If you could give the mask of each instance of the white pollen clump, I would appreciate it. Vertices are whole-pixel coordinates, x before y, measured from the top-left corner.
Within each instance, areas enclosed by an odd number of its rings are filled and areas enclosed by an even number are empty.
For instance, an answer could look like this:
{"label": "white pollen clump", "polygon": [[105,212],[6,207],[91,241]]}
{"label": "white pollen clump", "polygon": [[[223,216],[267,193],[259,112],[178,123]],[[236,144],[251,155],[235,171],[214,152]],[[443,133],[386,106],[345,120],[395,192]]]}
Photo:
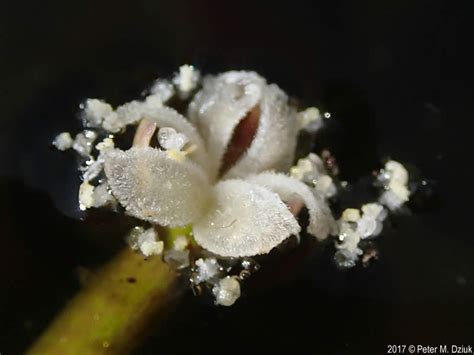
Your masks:
{"label": "white pollen clump", "polygon": [[[316,170],[315,169],[310,159],[306,158],[302,159],[299,159],[296,166],[294,166],[290,169],[290,173],[292,177],[301,181],[303,181],[308,180],[305,178],[307,174],[312,173]],[[313,178],[309,181],[312,182]]]}
{"label": "white pollen clump", "polygon": [[357,222],[356,230],[361,236],[361,238],[375,237],[379,235],[383,228],[383,222],[387,215],[387,211],[381,204],[377,203],[369,203],[361,206],[362,216]]}
{"label": "white pollen clump", "polygon": [[182,133],[178,133],[174,128],[168,127],[161,127],[158,132],[158,141],[161,147],[167,150],[173,150],[180,151],[189,141],[187,137]]}
{"label": "white pollen clump", "polygon": [[406,201],[398,196],[392,191],[391,190],[383,192],[379,199],[379,202],[384,205],[389,209],[393,211],[396,210],[400,209]]}
{"label": "white pollen clump", "polygon": [[391,180],[388,186],[388,187],[399,199],[406,202],[409,198],[409,194],[410,194],[408,189],[407,186],[402,184],[397,181],[396,181]]}
{"label": "white pollen clump", "polygon": [[77,134],[74,140],[72,147],[77,153],[83,157],[87,158],[90,157],[91,152],[92,148],[92,144],[95,140],[97,138],[97,134],[95,132],[88,130],[87,130],[82,133]]}
{"label": "white pollen clump", "polygon": [[100,142],[96,145],[96,149],[99,151],[105,151],[111,149],[113,149],[115,145],[113,139],[109,137],[106,137]]}
{"label": "white pollen clump", "polygon": [[90,156],[88,161],[87,161],[85,166],[81,167],[80,169],[83,173],[82,179],[85,180],[90,181],[97,178],[102,173],[104,166],[104,155],[107,151],[111,151],[114,147],[114,141],[110,138],[105,138],[104,140],[97,144],[95,148],[100,152],[96,159]]}
{"label": "white pollen clump", "polygon": [[151,147],[143,148],[134,147],[126,151],[115,149],[105,153],[105,172],[113,194],[129,214],[140,219],[166,226],[183,226],[193,222],[208,210],[210,194],[210,187],[207,177],[201,168],[188,160],[181,162],[168,158],[167,153]]}
{"label": "white pollen clump", "polygon": [[84,117],[88,126],[95,127],[101,127],[103,120],[113,112],[112,106],[104,101],[97,99],[88,99],[85,104],[84,113]]}
{"label": "white pollen clump", "polygon": [[387,211],[380,203],[369,203],[362,206],[360,210],[351,208],[345,209],[339,221],[339,242],[335,244],[338,251],[335,256],[336,262],[343,267],[353,267],[363,252],[359,247],[359,242],[363,239],[379,236],[383,228],[383,222],[387,215]]}
{"label": "white pollen clump", "polygon": [[71,148],[73,143],[73,140],[69,132],[62,132],[56,136],[52,144],[60,151],[64,151]]}
{"label": "white pollen clump", "polygon": [[299,129],[304,129],[310,132],[316,132],[322,125],[322,117],[318,108],[314,107],[309,107],[303,111],[299,112],[297,117],[299,125]]}
{"label": "white pollen clump", "polygon": [[391,160],[386,163],[384,168],[390,175],[390,182],[395,181],[405,186],[408,182],[408,173],[404,166],[400,163],[396,161]]}
{"label": "white pollen clump", "polygon": [[146,240],[141,244],[140,249],[141,252],[144,256],[159,255],[163,252],[164,245],[163,241]]}
{"label": "white pollen clump", "polygon": [[361,209],[363,213],[364,217],[366,216],[382,221],[386,218],[387,214],[387,212],[383,207],[383,206],[377,203],[369,203],[362,206]]}
{"label": "white pollen clump", "polygon": [[94,190],[94,186],[91,185],[88,181],[85,181],[80,185],[79,190],[79,206],[81,210],[85,210],[93,206],[94,202],[93,196]]}
{"label": "white pollen clump", "polygon": [[157,240],[158,236],[156,230],[152,227],[145,230],[141,227],[134,227],[127,237],[127,241],[132,249],[140,251],[144,256],[148,257],[154,255],[158,255],[162,254],[164,247],[163,241]]}
{"label": "white pollen clump", "polygon": [[92,197],[93,199],[93,203],[92,207],[98,208],[101,207],[108,205],[114,205],[116,202],[115,198],[112,195],[109,191],[108,186],[108,184],[104,182],[96,187],[94,190]]}
{"label": "white pollen clump", "polygon": [[173,243],[173,249],[179,251],[183,251],[188,247],[189,243],[187,236],[181,235],[177,237],[176,238]]}
{"label": "white pollen clump", "polygon": [[94,179],[99,176],[103,169],[103,161],[101,160],[95,160],[92,158],[91,160],[86,163],[88,163],[84,169],[83,167],[83,174],[82,178],[86,181],[90,181]]}
{"label": "white pollen clump", "polygon": [[409,177],[407,171],[403,165],[398,162],[391,160],[386,163],[384,168],[378,176],[378,180],[384,184],[385,190],[379,198],[379,202],[386,206],[391,210],[396,210],[398,209],[409,200],[410,192],[407,185]]}
{"label": "white pollen clump", "polygon": [[216,299],[216,304],[224,306],[229,306],[233,305],[240,296],[241,295],[240,284],[234,277],[228,277],[221,279],[218,284],[214,286],[212,291]]}
{"label": "white pollen clump", "polygon": [[305,183],[311,185],[326,198],[332,197],[336,194],[337,190],[332,178],[328,175],[323,162],[319,156],[311,152],[306,158],[299,159],[296,165],[290,169],[290,174],[292,177]]}
{"label": "white pollen clump", "polygon": [[197,269],[197,275],[194,281],[198,284],[209,280],[218,274],[220,270],[220,266],[215,258],[208,258],[204,259],[200,258],[195,262]]}
{"label": "white pollen clump", "polygon": [[328,175],[321,175],[314,183],[316,191],[320,192],[321,194],[327,198],[334,196],[337,192],[337,190],[332,178]]}
{"label": "white pollen clump", "polygon": [[357,221],[357,227],[356,229],[357,233],[362,237],[360,238],[365,238],[378,235],[381,232],[382,228],[382,223],[374,219],[367,216],[364,216]]}
{"label": "white pollen clump", "polygon": [[363,254],[362,250],[358,247],[361,237],[358,232],[353,230],[352,226],[346,222],[340,222],[340,233],[339,238],[341,242],[340,245],[336,243],[336,247],[343,256],[351,262],[358,260],[359,256]]}
{"label": "white pollen clump", "polygon": [[357,209],[351,208],[347,208],[349,209],[345,209],[342,214],[342,220],[346,222],[356,222],[361,218],[360,213],[361,212]]}
{"label": "white pollen clump", "polygon": [[174,87],[168,80],[161,79],[157,79],[150,90],[150,92],[154,95],[159,97],[164,104],[166,102],[175,94]]}
{"label": "white pollen clump", "polygon": [[198,70],[196,70],[193,66],[189,65],[184,65],[179,68],[179,73],[177,73],[173,79],[173,83],[177,86],[179,93],[182,98],[186,98],[191,91],[195,89],[200,78],[200,74]]}
{"label": "white pollen clump", "polygon": [[160,95],[150,95],[145,98],[144,105],[146,107],[152,108],[161,107],[163,106],[163,102]]}

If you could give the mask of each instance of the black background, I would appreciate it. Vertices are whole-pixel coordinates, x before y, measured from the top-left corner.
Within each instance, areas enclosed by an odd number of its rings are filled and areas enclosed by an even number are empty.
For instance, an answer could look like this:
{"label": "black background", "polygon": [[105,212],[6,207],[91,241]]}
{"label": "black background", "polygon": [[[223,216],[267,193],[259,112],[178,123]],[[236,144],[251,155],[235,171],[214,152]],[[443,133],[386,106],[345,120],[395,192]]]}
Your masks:
{"label": "black background", "polygon": [[78,288],[77,267],[94,268],[110,258],[122,244],[122,234],[128,223],[110,215],[79,220],[76,205],[78,179],[73,156],[52,151],[48,145],[57,132],[80,128],[75,116],[80,102],[87,97],[102,97],[115,105],[136,97],[158,76],[168,75],[183,63],[194,63],[205,73],[239,68],[255,70],[307,104],[315,104],[332,113],[338,127],[328,143],[340,162],[343,176],[351,181],[370,173],[381,157],[389,156],[419,168],[425,177],[435,182],[438,199],[413,205],[414,213],[393,218],[393,227],[378,241],[382,259],[371,267],[340,271],[332,264],[330,249],[306,260],[304,266],[288,275],[280,270],[270,275],[272,287],[248,288],[235,307],[223,309],[188,294],[177,312],[136,353],[220,353],[230,350],[277,352],[285,350],[305,354],[386,354],[388,344],[474,344],[474,245],[472,221],[472,155],[467,143],[473,138],[467,123],[474,118],[472,84],[469,76],[472,63],[469,1],[341,1],[272,3],[236,1],[47,1],[0,1],[0,354],[20,354]]}

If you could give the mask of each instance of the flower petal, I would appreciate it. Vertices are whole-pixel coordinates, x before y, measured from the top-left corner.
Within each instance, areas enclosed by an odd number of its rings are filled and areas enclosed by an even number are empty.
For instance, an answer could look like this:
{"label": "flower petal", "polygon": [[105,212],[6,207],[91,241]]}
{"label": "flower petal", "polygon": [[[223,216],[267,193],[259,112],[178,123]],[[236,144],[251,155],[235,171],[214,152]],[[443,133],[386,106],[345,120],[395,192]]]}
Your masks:
{"label": "flower petal", "polygon": [[330,234],[335,233],[336,224],[327,203],[316,192],[311,190],[307,185],[295,179],[285,175],[272,172],[266,172],[256,175],[252,175],[246,178],[247,181],[264,187],[278,194],[282,200],[287,201],[297,195],[305,204],[309,211],[310,223],[308,227],[308,233],[309,233],[321,240],[326,238]]}
{"label": "flower petal", "polygon": [[168,157],[166,153],[154,148],[141,148],[135,147],[125,151],[116,149],[105,153],[105,170],[108,181],[114,195],[126,209],[128,213],[137,218],[166,226],[182,226],[195,221],[205,212],[209,204],[210,186],[207,178],[200,167],[189,161],[179,162]]}
{"label": "flower petal", "polygon": [[231,139],[233,132],[241,120],[260,102],[264,85],[266,81],[255,72],[235,71],[230,71],[219,75],[206,77],[203,82],[203,87],[195,96],[189,107],[189,116],[192,122],[195,123],[205,140],[210,157],[210,159],[213,163],[213,171],[217,174],[225,152]]}
{"label": "flower petal", "polygon": [[241,180],[227,180],[218,183],[214,188],[214,206],[207,215],[195,223],[193,229],[196,242],[207,250],[219,255],[229,257],[241,257],[267,253],[291,235],[299,232],[300,228],[296,220],[282,201],[272,192],[260,186]]}
{"label": "flower petal", "polygon": [[288,104],[288,98],[284,92],[275,85],[264,86],[262,98],[260,105],[261,112],[258,129],[252,143],[247,151],[242,157],[228,172],[224,177],[229,178],[242,177],[252,173],[257,173],[268,170],[287,171],[290,167],[293,161],[294,154],[298,132],[298,124],[295,111]]}

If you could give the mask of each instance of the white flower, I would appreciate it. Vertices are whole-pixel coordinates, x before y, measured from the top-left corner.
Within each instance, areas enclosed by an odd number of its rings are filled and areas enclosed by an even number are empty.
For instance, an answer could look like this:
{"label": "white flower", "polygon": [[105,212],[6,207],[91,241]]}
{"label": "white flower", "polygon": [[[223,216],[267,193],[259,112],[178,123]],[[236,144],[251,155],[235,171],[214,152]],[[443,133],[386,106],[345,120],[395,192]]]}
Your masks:
{"label": "white flower", "polygon": [[[170,107],[146,105],[140,108],[140,116],[152,123],[148,128],[171,128],[185,137],[183,151],[171,149],[167,151],[142,145],[124,151],[116,149],[105,152],[105,172],[112,192],[128,213],[140,219],[165,226],[181,226],[192,224],[194,236],[197,243],[214,254],[229,257],[241,257],[267,253],[287,238],[300,232],[300,226],[284,202],[301,201],[308,207],[310,218],[308,232],[322,240],[334,231],[334,221],[324,198],[305,184],[278,171],[287,171],[291,165],[298,132],[298,122],[285,94],[275,85],[267,85],[265,79],[252,72],[228,72],[218,76],[205,78],[202,90],[196,94],[189,108],[190,122]],[[245,148],[234,152],[230,159],[228,153],[240,125],[248,124],[247,120],[253,121],[253,138]],[[228,160],[232,160],[233,165],[223,168]]]}

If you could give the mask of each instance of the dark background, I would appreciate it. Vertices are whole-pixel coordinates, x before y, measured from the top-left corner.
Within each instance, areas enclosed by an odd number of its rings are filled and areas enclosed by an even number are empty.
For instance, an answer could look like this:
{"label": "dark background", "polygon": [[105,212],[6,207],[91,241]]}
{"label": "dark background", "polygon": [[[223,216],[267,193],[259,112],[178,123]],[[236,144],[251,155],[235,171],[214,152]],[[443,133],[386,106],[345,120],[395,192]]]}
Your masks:
{"label": "dark background", "polygon": [[102,97],[115,105],[136,97],[158,76],[168,75],[183,63],[193,63],[205,73],[239,68],[256,70],[307,104],[315,104],[332,113],[336,127],[328,143],[339,160],[344,177],[353,182],[376,167],[379,159],[388,156],[417,167],[436,189],[412,205],[413,214],[394,217],[391,228],[378,241],[382,258],[371,267],[340,271],[331,263],[331,249],[305,260],[303,267],[289,276],[279,271],[269,275],[272,286],[255,290],[249,287],[236,305],[230,309],[214,307],[204,300],[188,295],[176,313],[136,354],[175,353],[220,353],[232,349],[319,354],[386,354],[388,344],[474,345],[474,245],[472,221],[472,156],[468,144],[473,136],[467,125],[474,115],[471,70],[473,59],[468,49],[472,44],[470,1],[341,1],[272,3],[212,1],[0,1],[0,354],[21,354],[79,286],[77,268],[93,268],[109,259],[122,244],[122,234],[128,223],[112,215],[92,216],[81,222],[75,206],[78,182],[73,156],[50,150],[49,143],[57,132],[80,128],[75,116],[80,102],[88,97]]}

